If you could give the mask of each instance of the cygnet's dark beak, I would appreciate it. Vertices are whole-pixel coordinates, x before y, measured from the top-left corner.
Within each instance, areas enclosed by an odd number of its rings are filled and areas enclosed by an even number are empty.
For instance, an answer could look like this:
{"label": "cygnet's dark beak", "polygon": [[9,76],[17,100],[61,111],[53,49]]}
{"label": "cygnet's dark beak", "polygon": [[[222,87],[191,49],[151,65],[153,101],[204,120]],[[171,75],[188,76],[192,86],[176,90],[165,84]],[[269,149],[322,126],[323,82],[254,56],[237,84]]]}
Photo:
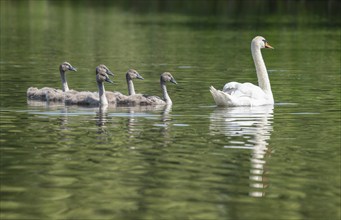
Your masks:
{"label": "cygnet's dark beak", "polygon": [[170,82],[175,83],[173,84],[177,84],[176,80],[173,78],[171,78]]}
{"label": "cygnet's dark beak", "polygon": [[144,78],[139,74],[137,74],[136,78],[139,79],[144,80]]}
{"label": "cygnet's dark beak", "polygon": [[110,70],[107,70],[107,74],[113,76],[114,76],[114,72],[113,74]]}
{"label": "cygnet's dark beak", "polygon": [[69,69],[71,71],[76,71],[78,70],[74,67],[70,66]]}
{"label": "cygnet's dark beak", "polygon": [[112,82],[108,77],[105,79],[105,81],[113,84],[113,80]]}

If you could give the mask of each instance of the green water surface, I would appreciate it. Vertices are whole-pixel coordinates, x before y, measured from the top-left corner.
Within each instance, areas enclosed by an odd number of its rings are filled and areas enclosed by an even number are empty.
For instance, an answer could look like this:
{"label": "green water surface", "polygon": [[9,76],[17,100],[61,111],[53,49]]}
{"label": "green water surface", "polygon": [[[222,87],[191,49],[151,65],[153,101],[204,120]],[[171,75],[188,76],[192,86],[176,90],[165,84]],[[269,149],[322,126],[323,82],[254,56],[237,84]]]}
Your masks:
{"label": "green water surface", "polygon": [[[0,172],[1,182],[0,219],[229,219],[233,220],[278,219],[340,219],[340,142],[341,34],[340,3],[336,1],[101,1],[9,1],[1,1],[1,93],[1,132],[0,136],[1,168]],[[106,84],[106,90],[127,93],[124,73],[130,68],[136,69],[146,80],[135,81],[136,92],[161,96],[159,77],[162,72],[171,71],[179,85],[168,85],[168,91],[173,101],[172,108],[125,107],[102,109],[51,103],[27,102],[26,91],[29,86],[61,88],[58,66],[64,61],[70,62],[79,71],[67,73],[69,87],[79,91],[96,91],[95,67],[103,62],[115,73],[114,84]],[[257,35],[263,35],[275,49],[262,51],[269,73],[276,104],[272,106],[245,108],[217,108],[208,90],[211,85],[221,89],[227,81],[258,83],[250,51],[250,41]]]}

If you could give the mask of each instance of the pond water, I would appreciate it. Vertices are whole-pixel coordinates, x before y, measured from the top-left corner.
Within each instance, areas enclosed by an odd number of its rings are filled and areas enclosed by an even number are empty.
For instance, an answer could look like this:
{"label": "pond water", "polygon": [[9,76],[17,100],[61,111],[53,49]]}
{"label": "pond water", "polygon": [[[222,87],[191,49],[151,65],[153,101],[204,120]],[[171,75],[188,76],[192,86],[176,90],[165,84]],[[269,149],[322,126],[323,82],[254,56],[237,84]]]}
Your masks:
{"label": "pond water", "polygon": [[[336,1],[291,2],[273,1],[202,1],[198,4],[194,1],[118,1],[110,3],[106,1],[1,1],[1,148],[1,219],[242,219],[340,219],[340,143],[341,33],[340,4]],[[106,84],[106,90],[126,92],[125,71],[134,67],[146,80],[134,82],[139,93],[161,95],[158,82],[161,72],[170,71],[179,84],[167,86],[173,102],[173,107],[109,107],[105,109],[27,101],[25,92],[29,86],[61,88],[58,67],[63,61],[68,61],[79,70],[67,75],[69,86],[77,91],[96,91],[95,67],[103,62],[115,73],[114,84]],[[272,106],[245,108],[217,108],[209,91],[210,84],[221,89],[226,82],[233,81],[257,83],[250,47],[251,39],[257,35],[263,35],[275,49],[262,51],[269,73],[276,104]]]}

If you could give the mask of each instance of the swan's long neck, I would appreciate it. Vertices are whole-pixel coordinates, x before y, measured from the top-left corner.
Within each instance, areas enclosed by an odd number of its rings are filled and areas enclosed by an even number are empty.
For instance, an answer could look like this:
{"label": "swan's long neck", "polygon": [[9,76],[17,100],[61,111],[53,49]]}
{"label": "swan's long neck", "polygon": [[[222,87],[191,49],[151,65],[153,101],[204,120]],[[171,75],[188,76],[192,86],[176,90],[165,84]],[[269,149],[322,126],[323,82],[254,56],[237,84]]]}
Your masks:
{"label": "swan's long neck", "polygon": [[136,94],[135,91],[133,82],[131,78],[127,77],[126,78],[128,87],[128,91],[129,95],[135,95]]}
{"label": "swan's long neck", "polygon": [[65,72],[62,70],[60,70],[61,79],[62,83],[62,88],[63,92],[65,92],[69,91],[69,89],[66,79]]}
{"label": "swan's long neck", "polygon": [[167,105],[171,105],[172,103],[172,101],[169,96],[167,90],[166,83],[162,80],[160,81],[162,92],[163,90],[163,97]]}
{"label": "swan's long neck", "polygon": [[257,74],[258,82],[260,88],[267,94],[272,97],[273,97],[269,78],[267,71],[261,52],[260,48],[253,44],[252,44],[251,48],[253,60],[254,60],[256,70]]}
{"label": "swan's long neck", "polygon": [[108,105],[108,101],[105,94],[105,90],[103,82],[97,82],[98,86],[99,93],[99,97],[100,105],[103,106]]}

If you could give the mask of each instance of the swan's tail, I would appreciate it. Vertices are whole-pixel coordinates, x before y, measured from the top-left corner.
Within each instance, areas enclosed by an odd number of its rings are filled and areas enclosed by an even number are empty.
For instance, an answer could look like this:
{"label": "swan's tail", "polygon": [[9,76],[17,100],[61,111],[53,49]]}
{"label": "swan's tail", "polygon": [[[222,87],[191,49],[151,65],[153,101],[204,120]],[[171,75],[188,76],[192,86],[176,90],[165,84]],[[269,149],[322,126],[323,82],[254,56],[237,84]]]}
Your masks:
{"label": "swan's tail", "polygon": [[231,106],[233,105],[232,96],[222,91],[215,89],[212,85],[210,88],[210,91],[217,106]]}

